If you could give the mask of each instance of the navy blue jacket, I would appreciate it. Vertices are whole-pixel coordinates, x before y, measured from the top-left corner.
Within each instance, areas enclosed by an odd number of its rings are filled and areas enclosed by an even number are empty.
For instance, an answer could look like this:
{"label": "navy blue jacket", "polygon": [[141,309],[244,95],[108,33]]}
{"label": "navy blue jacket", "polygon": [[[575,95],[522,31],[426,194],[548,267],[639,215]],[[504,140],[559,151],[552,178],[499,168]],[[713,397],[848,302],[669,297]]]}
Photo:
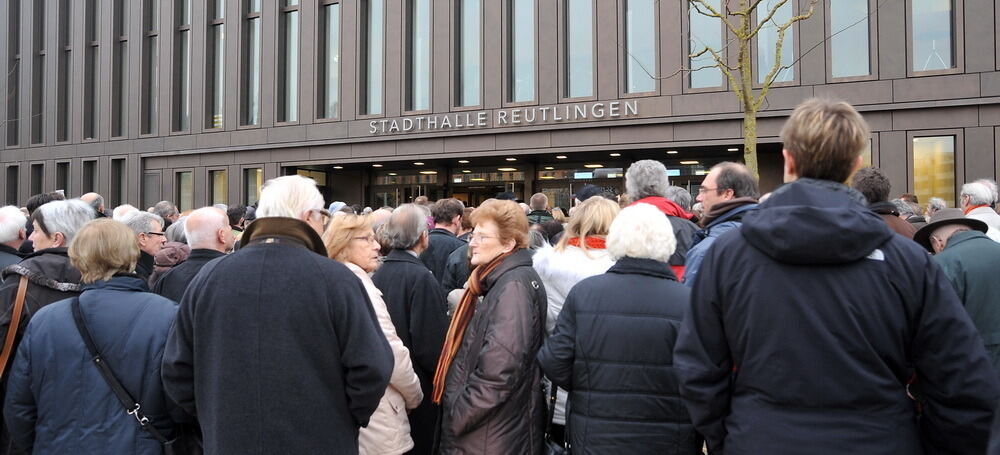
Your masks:
{"label": "navy blue jacket", "polygon": [[[74,323],[69,299],[43,307],[33,316],[20,345],[10,374],[4,408],[4,417],[16,446],[34,454],[162,454],[162,447],[128,415],[94,365]],[[144,280],[135,276],[117,276],[109,280],[86,285],[79,298],[82,312],[95,343],[122,384],[141,405],[142,410],[166,437],[172,437],[171,413],[179,411],[166,399],[160,379],[160,368],[164,345],[178,310],[175,303],[149,292]]]}
{"label": "navy blue jacket", "polygon": [[153,292],[165,297],[176,302],[179,302],[188,286],[201,269],[203,267],[212,260],[225,255],[224,253],[210,249],[193,249],[185,261],[178,264],[171,268],[156,281],[152,288]]}
{"label": "navy blue jacket", "polygon": [[[862,195],[838,183],[803,179],[775,191],[770,199],[744,217],[742,227],[720,237],[708,252],[692,291],[692,304],[681,330],[674,356],[682,377],[682,396],[698,430],[706,437],[710,450],[736,454],[844,454],[984,453],[1000,385],[976,330],[942,271],[918,244],[891,232],[879,216],[867,210]],[[914,371],[925,403],[920,420],[905,387]]]}
{"label": "navy blue jacket", "polygon": [[428,248],[419,255],[420,259],[433,274],[439,284],[443,282],[445,274],[445,270],[449,255],[458,248],[466,244],[449,231],[441,228],[435,228],[429,232],[429,243]]}
{"label": "navy blue jacket", "polygon": [[537,356],[544,372],[555,384],[569,391],[569,435],[574,453],[587,454],[623,453],[678,454],[701,454],[701,442],[681,401],[678,375],[673,362],[673,350],[680,324],[689,302],[689,290],[677,281],[668,264],[650,259],[622,258],[604,274],[584,279],[571,289],[554,330]]}

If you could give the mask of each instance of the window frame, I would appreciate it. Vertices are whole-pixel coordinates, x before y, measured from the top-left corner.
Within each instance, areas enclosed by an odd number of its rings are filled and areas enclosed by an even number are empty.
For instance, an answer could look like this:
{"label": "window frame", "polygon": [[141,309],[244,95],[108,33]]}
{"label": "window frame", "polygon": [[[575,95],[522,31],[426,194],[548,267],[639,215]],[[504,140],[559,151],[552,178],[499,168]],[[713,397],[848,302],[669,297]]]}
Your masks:
{"label": "window frame", "polygon": [[129,110],[125,108],[128,104],[128,70],[127,66],[130,60],[129,52],[131,48],[130,43],[129,24],[130,0],[113,0],[112,7],[112,52],[111,59],[112,63],[110,111],[110,140],[123,140],[129,136],[128,125]]}
{"label": "window frame", "polygon": [[[193,99],[194,49],[193,45],[195,16],[194,11],[194,0],[173,0],[172,11],[172,40],[170,106],[170,134],[190,134],[192,130],[192,123],[194,119]],[[187,33],[187,112],[187,125],[185,129],[181,124],[180,119],[183,94],[182,85],[185,76],[181,70],[180,60],[183,56],[183,50],[180,45],[181,37]],[[188,14],[191,20],[187,23],[183,24],[182,6],[185,1],[188,2]]]}
{"label": "window frame", "polygon": [[[139,137],[156,137],[160,134],[159,116],[162,108],[162,104],[159,96],[160,86],[158,79],[163,69],[160,60],[162,56],[162,42],[160,38],[163,20],[162,15],[162,0],[143,0],[139,2],[141,10],[141,33],[142,43],[140,51],[139,78]],[[150,54],[155,50],[155,56]]]}
{"label": "window frame", "polygon": [[[202,126],[203,132],[225,131],[226,112],[225,80],[229,79],[225,77],[226,59],[226,37],[227,31],[226,12],[219,13],[216,9],[216,0],[206,0],[205,18],[206,30],[204,44],[205,58],[204,70],[205,74],[204,85],[204,122]],[[215,126],[215,98],[221,90],[223,103],[221,109],[222,121],[219,126]],[[217,44],[215,34],[216,27],[221,27],[223,39],[223,51],[221,56],[216,52]],[[215,85],[217,76],[215,69],[220,60],[222,64],[222,75],[223,83],[221,88]],[[228,0],[223,0],[223,8],[228,7]]]}
{"label": "window frame", "polygon": [[[387,27],[388,23],[387,0],[362,0],[357,3],[358,7],[357,22],[358,38],[356,42],[357,63],[356,67],[357,79],[356,87],[357,87],[356,119],[361,120],[369,119],[386,118],[386,75]],[[372,114],[368,105],[368,91],[367,84],[369,67],[367,53],[369,40],[368,13],[370,1],[379,1],[383,2],[382,27],[382,73],[378,76],[382,79],[381,108],[379,113]],[[343,92],[340,99],[343,100]],[[343,15],[343,8],[340,13]],[[343,50],[343,40],[341,44]]]}
{"label": "window frame", "polygon": [[619,66],[618,64],[619,94],[619,99],[648,97],[660,95],[663,80],[657,78],[662,64],[662,54],[661,26],[660,16],[661,1],[653,1],[654,48],[654,61],[652,67],[654,87],[653,91],[637,92],[627,92],[628,76],[627,64],[630,58],[627,52],[627,9],[629,0],[618,0],[618,42],[622,44],[618,47]]}
{"label": "window frame", "polygon": [[590,96],[573,97],[569,96],[568,63],[569,54],[567,44],[568,25],[566,19],[569,0],[559,0],[557,7],[557,37],[558,73],[559,77],[558,84],[558,103],[584,102],[596,100],[598,88],[597,78],[598,74],[598,41],[597,18],[598,12],[596,1],[590,0],[592,12],[592,61],[592,91]]}
{"label": "window frame", "polygon": [[451,93],[451,112],[482,110],[485,106],[485,74],[486,6],[484,0],[471,0],[479,2],[480,10],[479,69],[480,82],[479,93],[479,104],[464,106],[459,105],[461,98],[460,93],[462,89],[461,78],[462,74],[460,64],[461,42],[461,8],[460,3],[464,0],[453,0],[452,5],[453,37],[451,45],[451,78],[452,82]]}
{"label": "window frame", "polygon": [[[758,79],[760,72],[758,66],[760,54],[759,42],[760,32],[752,40],[750,51],[751,64],[753,76],[758,76],[752,78],[754,88],[763,88],[763,83]],[[796,64],[801,63],[801,39],[800,32],[803,21],[799,21],[791,26],[793,38],[793,61],[798,60]],[[781,82],[773,81],[769,88],[797,86],[801,85],[801,71],[798,67],[792,66],[793,72],[793,77],[790,81]],[[792,10],[791,14],[792,18],[801,12],[797,1],[790,0],[786,4],[791,5]],[[757,12],[755,9],[752,28],[757,26]]]}
{"label": "window frame", "polygon": [[[341,121],[343,111],[343,78],[344,8],[342,0],[320,0],[316,16],[316,51],[315,62],[317,87],[316,94],[316,109],[314,123],[325,123]],[[337,66],[338,76],[338,85],[336,89],[338,93],[338,100],[336,112],[331,116],[326,116],[326,96],[329,88],[327,84],[327,63],[326,59],[327,49],[326,36],[329,25],[326,21],[326,8],[332,5],[339,5],[338,20],[338,50],[341,60]]]}
{"label": "window frame", "polygon": [[5,148],[17,148],[20,144],[20,108],[22,100],[20,78],[23,67],[23,57],[20,47],[22,40],[21,34],[23,30],[21,18],[21,2],[9,2],[6,10],[7,16],[7,49],[5,49],[7,61],[7,70],[5,91],[7,95],[4,126],[6,130],[4,140]]}
{"label": "window frame", "polygon": [[[300,0],[297,4],[289,5],[287,0],[282,0],[277,3],[277,40],[275,66],[275,97],[274,110],[275,126],[298,125],[301,121],[302,105],[301,101],[302,85],[302,37],[303,11]],[[295,72],[296,86],[296,98],[294,120],[289,120],[291,113],[288,106],[289,100],[287,93],[291,79],[288,73],[288,48],[289,44],[288,35],[288,25],[287,21],[294,12],[298,17],[296,47],[298,67]]]}
{"label": "window frame", "polygon": [[212,206],[218,203],[213,201],[214,195],[214,186],[213,173],[217,172],[221,172],[225,173],[226,188],[224,198],[226,199],[221,203],[230,206],[231,204],[229,196],[231,179],[229,173],[229,168],[226,166],[212,166],[204,169],[206,186],[205,197],[204,196],[205,204],[202,206]]}
{"label": "window frame", "polygon": [[[826,83],[838,83],[877,80],[879,76],[878,65],[879,60],[878,29],[878,0],[867,0],[869,13],[868,17],[869,49],[869,74],[860,76],[836,77],[833,76],[833,61],[832,38],[827,41],[824,45],[827,71],[826,72]],[[833,34],[832,25],[832,17],[831,12],[832,2],[825,2],[824,8],[824,29],[825,37],[829,37]]]}
{"label": "window frame", "polygon": [[[239,60],[239,78],[240,82],[238,102],[238,130],[262,128],[263,100],[262,96],[263,78],[263,50],[264,20],[263,13],[264,9],[263,0],[261,0],[261,11],[250,11],[250,3],[255,0],[240,0],[239,31],[240,51]],[[258,102],[256,114],[257,123],[250,123],[249,119],[251,115],[249,99],[251,94],[250,62],[252,53],[249,40],[250,28],[249,24],[254,20],[258,21],[259,34],[257,38],[259,47],[257,51],[259,56],[257,80],[258,79],[257,96]]]}
{"label": "window frame", "polygon": [[[115,155],[108,157],[109,183],[107,195],[106,199],[108,203],[106,206],[116,206],[124,204],[127,200],[128,184],[128,159],[127,155]],[[122,166],[120,170],[120,188],[116,188],[114,179],[115,175],[115,166],[116,162],[120,162]],[[98,178],[98,184],[101,182]],[[100,168],[99,164],[97,167]]]}
{"label": "window frame", "polygon": [[71,113],[72,95],[73,57],[75,24],[70,15],[72,3],[68,0],[61,0],[57,2],[58,44],[56,63],[56,81],[55,144],[69,143],[72,139],[72,117]]}
{"label": "window frame", "polygon": [[428,0],[429,16],[430,25],[428,31],[429,44],[428,91],[428,105],[426,109],[412,109],[413,78],[412,49],[413,24],[411,20],[415,6],[415,0],[405,0],[402,12],[403,26],[402,40],[403,44],[401,49],[403,66],[401,88],[402,111],[405,115],[429,113],[433,111],[434,91],[434,30],[435,26],[434,9],[434,0]]}
{"label": "window frame", "polygon": [[951,0],[953,6],[952,19],[954,66],[948,69],[921,71],[913,70],[912,60],[914,51],[913,32],[913,2],[904,2],[906,27],[905,27],[906,51],[905,55],[906,77],[910,78],[964,73],[965,69],[964,26],[964,0]]}
{"label": "window frame", "polygon": [[[693,8],[682,10],[681,18],[682,38],[679,43],[681,47],[681,55],[683,59],[681,67],[684,68],[691,64],[688,56],[693,52],[690,48],[690,33],[691,29],[690,20],[690,15]],[[691,81],[690,79],[691,71],[682,71],[683,76],[682,87],[682,94],[722,92],[726,92],[730,90],[729,78],[720,70],[722,82],[720,86],[695,88],[691,86]],[[735,66],[734,61],[735,57],[727,45],[727,43],[734,38],[723,21],[719,20],[722,41],[725,49],[725,56],[727,65]],[[686,1],[683,5],[690,5]]]}
{"label": "window frame", "polygon": [[906,132],[907,142],[906,168],[907,174],[907,192],[915,192],[914,148],[913,143],[915,138],[922,138],[950,136],[954,138],[954,151],[955,155],[954,166],[954,194],[956,199],[950,202],[954,203],[955,207],[959,207],[961,188],[965,181],[965,156],[964,129],[960,128],[953,128],[949,129],[910,130]]}
{"label": "window frame", "polygon": [[31,77],[29,98],[30,114],[28,121],[28,147],[44,147],[46,141],[45,120],[48,115],[46,107],[47,90],[45,90],[47,70],[50,70],[47,60],[48,56],[47,36],[48,30],[45,14],[47,10],[46,6],[47,0],[33,0],[30,7],[32,16],[31,25]]}
{"label": "window frame", "polygon": [[101,0],[86,0],[84,8],[84,24],[83,89],[81,96],[83,101],[83,115],[81,123],[81,142],[98,142],[101,136],[100,121],[102,114],[100,107],[101,79],[100,75],[101,59],[101,48],[100,35],[102,15],[101,10]]}
{"label": "window frame", "polygon": [[501,38],[503,43],[502,50],[502,73],[501,77],[502,91],[502,107],[511,107],[534,106],[539,105],[539,90],[540,86],[539,69],[539,45],[538,40],[540,28],[539,23],[539,0],[531,0],[534,9],[533,18],[534,40],[533,51],[534,73],[533,77],[534,85],[534,99],[527,101],[512,101],[513,97],[513,41],[511,37],[514,24],[514,20],[511,13],[514,0],[504,0],[501,16]]}
{"label": "window frame", "polygon": [[264,163],[253,163],[251,164],[245,164],[240,166],[240,173],[239,182],[240,186],[239,191],[239,199],[243,205],[248,206],[252,205],[248,199],[248,195],[246,191],[247,181],[247,171],[253,169],[259,169],[261,173],[262,186],[266,180],[265,167]]}
{"label": "window frame", "polygon": [[[183,168],[176,168],[171,171],[173,175],[172,190],[172,200],[176,206],[179,212],[190,210],[197,208],[197,176],[195,168],[189,167],[185,167]],[[184,208],[181,203],[181,190],[180,179],[182,174],[189,173],[191,176],[191,197],[192,207],[188,208]]]}

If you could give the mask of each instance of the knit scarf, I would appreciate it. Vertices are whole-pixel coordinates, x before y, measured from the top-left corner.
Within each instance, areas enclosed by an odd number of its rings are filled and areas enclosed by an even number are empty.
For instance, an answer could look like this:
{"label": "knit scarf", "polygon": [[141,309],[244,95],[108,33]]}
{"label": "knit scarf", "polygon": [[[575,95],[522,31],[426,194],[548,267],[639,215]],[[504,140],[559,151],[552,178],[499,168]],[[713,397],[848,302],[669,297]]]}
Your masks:
{"label": "knit scarf", "polygon": [[461,345],[465,331],[474,314],[476,301],[483,293],[483,280],[488,276],[508,257],[515,251],[511,251],[500,255],[487,264],[478,266],[471,272],[466,291],[456,309],[449,326],[436,369],[433,382],[434,387],[432,399],[435,404],[440,404],[444,392],[447,375],[450,367]]}
{"label": "knit scarf", "polygon": [[979,205],[971,206],[964,210],[964,215],[967,215],[972,211],[979,208],[984,207],[989,207],[989,205],[988,205],[982,204],[984,205]]}
{"label": "knit scarf", "polygon": [[[592,236],[585,236],[585,244],[588,249],[606,249],[606,239],[602,237]],[[577,247],[581,247],[580,237],[574,237],[567,240],[568,245]]]}

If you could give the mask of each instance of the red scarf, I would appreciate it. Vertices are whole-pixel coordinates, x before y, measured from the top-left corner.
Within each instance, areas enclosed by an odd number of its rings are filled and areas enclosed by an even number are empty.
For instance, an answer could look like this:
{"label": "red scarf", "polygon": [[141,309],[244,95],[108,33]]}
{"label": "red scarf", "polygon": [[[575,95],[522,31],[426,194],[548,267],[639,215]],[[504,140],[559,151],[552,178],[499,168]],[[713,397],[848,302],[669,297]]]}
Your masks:
{"label": "red scarf", "polygon": [[694,216],[694,215],[686,211],[677,204],[670,200],[662,197],[655,196],[651,196],[633,202],[630,206],[633,206],[640,203],[644,203],[652,205],[666,215],[691,220]]}
{"label": "red scarf", "polygon": [[[602,237],[594,236],[585,236],[585,242],[586,248],[591,249],[606,249],[606,239]],[[568,245],[577,247],[581,247],[580,237],[573,237],[568,239]]]}
{"label": "red scarf", "polygon": [[965,210],[964,211],[963,215],[967,215],[973,210],[983,207],[988,207],[990,206],[983,204],[985,205],[981,205],[971,206]]}

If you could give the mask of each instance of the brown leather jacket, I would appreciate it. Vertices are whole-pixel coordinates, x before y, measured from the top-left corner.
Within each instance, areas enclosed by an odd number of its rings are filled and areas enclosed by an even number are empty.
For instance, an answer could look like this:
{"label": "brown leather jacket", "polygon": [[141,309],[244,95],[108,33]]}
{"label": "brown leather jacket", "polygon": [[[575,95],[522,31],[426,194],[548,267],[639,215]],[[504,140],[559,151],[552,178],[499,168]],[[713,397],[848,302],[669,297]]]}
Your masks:
{"label": "brown leather jacket", "polygon": [[535,358],[544,340],[547,301],[544,287],[533,266],[529,250],[520,250],[509,257],[484,280],[485,296],[479,303],[466,331],[462,343],[449,371],[442,403],[443,411],[440,446],[440,454],[541,454],[545,419],[545,405],[541,382],[541,372]]}

